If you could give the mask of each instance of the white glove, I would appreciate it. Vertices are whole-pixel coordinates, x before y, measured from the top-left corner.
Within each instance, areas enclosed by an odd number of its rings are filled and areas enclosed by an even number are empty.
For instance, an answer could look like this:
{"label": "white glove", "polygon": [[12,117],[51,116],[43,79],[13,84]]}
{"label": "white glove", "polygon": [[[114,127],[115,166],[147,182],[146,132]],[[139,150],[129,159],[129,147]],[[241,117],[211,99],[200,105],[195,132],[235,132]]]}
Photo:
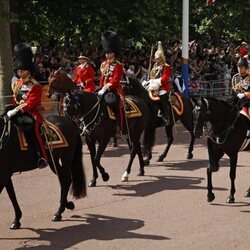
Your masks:
{"label": "white glove", "polygon": [[104,89],[104,86],[102,89],[98,91],[98,95],[103,95],[106,91],[106,89]]}
{"label": "white glove", "polygon": [[104,85],[103,88],[103,90],[104,88],[106,92],[107,88],[108,90],[111,85],[112,87],[112,84],[110,83],[108,83]]}
{"label": "white glove", "polygon": [[237,96],[240,100],[241,99],[245,97],[245,94],[243,93],[238,93]]}
{"label": "white glove", "polygon": [[149,84],[149,81],[144,80],[142,83],[142,85],[146,90]]}
{"label": "white glove", "polygon": [[150,79],[149,84],[147,90],[150,91],[154,91],[159,89],[161,85],[161,78],[156,78],[158,79]]}
{"label": "white glove", "polygon": [[7,112],[7,116],[10,118],[15,115],[17,114],[18,110],[15,108]]}

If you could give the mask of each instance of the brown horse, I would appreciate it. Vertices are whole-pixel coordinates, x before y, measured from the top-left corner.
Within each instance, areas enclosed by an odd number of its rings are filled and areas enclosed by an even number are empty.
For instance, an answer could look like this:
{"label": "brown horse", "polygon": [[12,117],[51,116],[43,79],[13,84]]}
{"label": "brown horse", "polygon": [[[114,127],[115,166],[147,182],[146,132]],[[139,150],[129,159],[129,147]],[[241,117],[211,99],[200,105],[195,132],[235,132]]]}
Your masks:
{"label": "brown horse", "polygon": [[[98,177],[97,169],[98,167],[104,181],[108,181],[109,176],[101,165],[100,162],[101,157],[110,139],[114,135],[116,128],[116,121],[110,116],[110,112],[103,98],[98,98],[98,96],[92,93],[88,93],[83,91],[74,91],[75,87],[75,83],[66,75],[60,71],[56,71],[49,79],[49,85],[48,94],[51,95],[55,90],[63,94],[67,93],[63,101],[63,109],[66,115],[77,121],[82,129],[82,134],[84,134],[86,142],[90,151],[93,170],[93,177],[89,185],[91,187],[96,186],[96,180]],[[140,165],[139,176],[144,176],[144,163],[141,148],[140,139],[141,135],[149,121],[149,116],[150,112],[145,102],[137,97],[129,96],[125,98],[137,108],[137,113],[127,113],[128,119],[127,129],[129,130],[131,145],[130,159],[126,170],[122,178],[122,181],[127,181],[135,155],[138,155]],[[98,141],[98,146],[96,149],[96,144]]]}

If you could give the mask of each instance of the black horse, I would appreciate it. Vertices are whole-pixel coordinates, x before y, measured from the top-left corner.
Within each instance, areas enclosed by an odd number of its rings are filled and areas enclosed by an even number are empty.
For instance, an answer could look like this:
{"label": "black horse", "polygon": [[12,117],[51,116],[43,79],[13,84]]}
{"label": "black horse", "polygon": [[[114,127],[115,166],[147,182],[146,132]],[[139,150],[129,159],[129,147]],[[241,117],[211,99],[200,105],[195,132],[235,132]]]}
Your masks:
{"label": "black horse", "polygon": [[[110,139],[114,134],[116,130],[116,120],[111,119],[106,105],[104,102],[103,98],[101,99],[95,94],[82,91],[74,91],[72,86],[76,84],[66,76],[58,72],[57,75],[52,75],[49,81],[48,95],[55,91],[66,92],[67,93],[63,100],[63,109],[65,114],[77,122],[81,130],[90,151],[91,159],[93,170],[93,177],[88,186],[92,187],[96,186],[96,181],[98,177],[97,167],[98,168],[102,176],[103,181],[109,181],[109,175],[100,163],[101,157],[107,146]],[[122,181],[128,181],[128,179],[133,161],[136,155],[138,155],[140,167],[138,175],[143,177],[144,173],[144,163],[141,149],[140,138],[143,131],[147,125],[149,120],[149,110],[144,101],[137,97],[126,97],[135,104],[141,114],[133,115],[127,119],[127,127],[129,131],[129,136],[131,144],[130,153],[130,159],[125,172],[122,177]],[[96,144],[98,141],[98,146],[96,149]]]}
{"label": "black horse", "polygon": [[[52,221],[60,221],[62,217],[62,214],[66,208],[71,210],[74,209],[74,203],[67,200],[68,193],[71,185],[72,194],[74,198],[83,198],[86,194],[85,175],[82,160],[82,141],[77,127],[71,120],[65,117],[52,115],[47,117],[47,120],[58,127],[63,134],[68,144],[68,147],[58,148],[54,148],[52,154],[53,154],[54,164],[52,164],[52,159],[48,151],[49,161],[49,165],[52,171],[57,174],[60,182],[61,190],[60,206],[54,216]],[[17,201],[11,177],[14,173],[28,171],[37,168],[37,161],[34,156],[32,158],[30,150],[21,150],[19,140],[17,129],[13,122],[6,117],[5,113],[0,116],[0,194],[5,186],[15,211],[15,218],[11,226],[11,229],[19,229],[21,225],[20,220],[22,216],[21,210]]]}
{"label": "black horse", "polygon": [[[137,96],[143,99],[147,104],[150,110],[150,122],[145,131],[143,144],[144,148],[144,154],[146,155],[145,164],[148,165],[152,157],[152,148],[154,144],[155,136],[155,131],[157,127],[164,126],[161,117],[158,117],[158,107],[157,102],[153,102],[150,97],[148,92],[136,78],[127,78],[123,85],[125,90],[125,94],[133,95]],[[180,97],[183,103],[183,110],[182,114],[178,114],[174,108],[173,113],[175,122],[180,120],[184,126],[189,132],[191,137],[191,140],[189,145],[187,159],[193,159],[193,152],[192,154],[195,138],[193,131],[193,116],[192,112],[194,106],[191,100],[186,98]],[[162,162],[166,156],[174,140],[173,131],[173,125],[169,126],[165,126],[165,130],[167,137],[167,145],[163,153],[158,157],[158,162]]]}
{"label": "black horse", "polygon": [[[230,193],[226,201],[228,203],[234,203],[235,185],[236,171],[238,155],[238,152],[242,150],[250,151],[249,137],[250,123],[248,119],[245,115],[240,114],[238,108],[224,101],[210,97],[208,98],[198,98],[196,101],[196,105],[194,111],[194,130],[195,136],[200,137],[204,129],[208,137],[207,141],[207,145],[209,157],[209,164],[207,170],[207,187],[208,191],[207,198],[208,202],[214,201],[215,196],[212,190],[212,172],[219,171],[219,161],[225,153],[230,159],[230,172],[231,186]],[[250,197],[250,186],[245,195],[246,197]],[[211,128],[208,129],[207,122],[210,122]]]}

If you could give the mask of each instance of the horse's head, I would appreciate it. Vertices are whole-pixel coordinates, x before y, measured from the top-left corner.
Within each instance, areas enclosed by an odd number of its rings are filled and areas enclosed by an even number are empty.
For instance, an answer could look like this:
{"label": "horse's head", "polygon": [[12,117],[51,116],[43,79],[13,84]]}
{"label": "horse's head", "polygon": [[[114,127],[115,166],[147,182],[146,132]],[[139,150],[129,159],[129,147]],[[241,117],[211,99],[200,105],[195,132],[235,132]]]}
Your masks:
{"label": "horse's head", "polygon": [[75,92],[67,92],[63,100],[63,110],[65,115],[70,118],[74,120],[79,118],[81,116],[80,112],[81,104],[80,99],[81,101],[80,95]]}
{"label": "horse's head", "polygon": [[49,87],[48,87],[46,95],[49,97],[55,92],[59,92],[64,93],[71,90],[75,89],[76,87],[75,83],[73,81],[63,70],[59,69],[58,70],[52,71],[52,72],[48,79]]}
{"label": "horse's head", "polygon": [[209,113],[210,113],[209,106],[209,101],[205,98],[201,98],[203,97],[197,99],[193,99],[195,106],[193,110],[193,117],[194,131],[193,131],[196,138],[200,138],[203,134],[203,127],[206,122],[207,122]]}

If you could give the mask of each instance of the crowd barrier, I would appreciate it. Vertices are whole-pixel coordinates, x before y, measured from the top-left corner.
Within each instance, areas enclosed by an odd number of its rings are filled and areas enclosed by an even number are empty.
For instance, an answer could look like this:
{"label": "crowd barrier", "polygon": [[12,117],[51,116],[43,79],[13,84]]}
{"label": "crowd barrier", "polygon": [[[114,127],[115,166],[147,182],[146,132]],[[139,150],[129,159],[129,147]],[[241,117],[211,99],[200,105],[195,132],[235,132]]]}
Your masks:
{"label": "crowd barrier", "polygon": [[190,81],[189,85],[189,92],[190,96],[197,96],[199,97],[210,96],[214,97],[227,96],[231,95],[232,92],[231,81],[217,80],[213,80],[209,81]]}

